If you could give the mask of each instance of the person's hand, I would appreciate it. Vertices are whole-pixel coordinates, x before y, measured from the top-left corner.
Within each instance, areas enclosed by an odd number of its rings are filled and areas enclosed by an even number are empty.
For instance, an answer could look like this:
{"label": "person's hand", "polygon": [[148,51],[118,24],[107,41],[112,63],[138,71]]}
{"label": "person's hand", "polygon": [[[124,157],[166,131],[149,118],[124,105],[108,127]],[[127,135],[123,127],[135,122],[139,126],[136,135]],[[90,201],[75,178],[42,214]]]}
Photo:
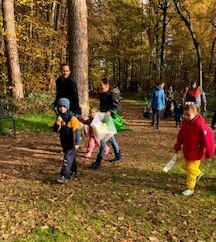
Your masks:
{"label": "person's hand", "polygon": [[84,120],[87,120],[88,118],[87,114],[83,114],[82,117]]}
{"label": "person's hand", "polygon": [[106,113],[107,116],[110,116],[111,114],[110,110],[109,112],[108,110]]}
{"label": "person's hand", "polygon": [[79,145],[75,145],[75,150],[77,151],[79,149]]}
{"label": "person's hand", "polygon": [[59,126],[60,126],[63,120],[61,116],[58,116],[56,122]]}

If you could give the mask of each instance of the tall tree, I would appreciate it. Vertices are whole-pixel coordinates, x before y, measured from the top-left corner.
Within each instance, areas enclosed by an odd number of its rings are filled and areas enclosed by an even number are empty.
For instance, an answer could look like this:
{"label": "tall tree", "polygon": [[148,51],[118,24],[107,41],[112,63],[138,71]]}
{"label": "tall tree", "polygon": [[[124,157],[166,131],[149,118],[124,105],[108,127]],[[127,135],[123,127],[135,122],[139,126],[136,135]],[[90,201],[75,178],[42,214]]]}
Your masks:
{"label": "tall tree", "polygon": [[77,82],[80,104],[83,113],[87,113],[89,108],[89,98],[88,75],[88,43],[87,20],[87,7],[86,0],[68,0],[68,31],[69,53],[69,63],[72,69],[72,75],[73,79]]}
{"label": "tall tree", "polygon": [[191,19],[190,15],[187,9],[181,5],[180,4],[179,0],[173,0],[177,11],[181,19],[182,19],[189,31],[195,48],[197,56],[197,62],[199,74],[199,80],[201,88],[202,86],[202,81],[203,83],[202,76],[202,65],[201,52],[200,45],[199,41],[198,41],[190,19]]}
{"label": "tall tree", "polygon": [[2,1],[2,10],[4,23],[5,33],[5,44],[7,57],[8,69],[9,76],[12,88],[12,97],[19,101],[24,98],[23,85],[21,78],[21,74],[19,62],[17,43],[16,36],[15,28],[14,9],[14,1],[12,0]]}

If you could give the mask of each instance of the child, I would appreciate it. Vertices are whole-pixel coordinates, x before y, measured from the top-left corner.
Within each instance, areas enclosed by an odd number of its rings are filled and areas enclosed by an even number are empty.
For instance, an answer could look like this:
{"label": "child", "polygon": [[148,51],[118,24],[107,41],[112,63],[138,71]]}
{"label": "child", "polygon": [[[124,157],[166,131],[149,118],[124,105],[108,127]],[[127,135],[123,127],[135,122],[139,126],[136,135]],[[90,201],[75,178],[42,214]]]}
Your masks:
{"label": "child", "polygon": [[197,106],[192,102],[186,102],[183,110],[184,118],[182,122],[182,126],[178,134],[177,141],[174,147],[176,154],[180,149],[183,144],[183,157],[184,155],[183,164],[183,168],[186,172],[186,185],[187,189],[181,193],[185,196],[191,196],[194,192],[194,188],[196,184],[196,181],[200,179],[203,174],[199,169],[200,163],[205,157],[208,158],[212,157],[214,154],[214,141],[213,134],[211,130],[207,125],[203,117],[198,113]]}
{"label": "child", "polygon": [[[72,177],[76,178],[77,166],[75,158],[75,151],[79,148],[81,133],[79,129],[79,122],[72,112],[70,110],[70,101],[66,98],[61,98],[58,102],[58,109],[59,115],[57,118],[53,127],[53,131],[56,132],[60,132],[60,137],[61,145],[63,149],[64,153],[64,162],[62,166],[60,174],[60,178],[56,180],[60,183],[65,183],[66,179]],[[75,134],[75,144],[74,141],[74,132]]]}
{"label": "child", "polygon": [[176,129],[179,125],[180,128],[181,126],[183,111],[183,107],[181,103],[177,101],[175,104],[174,110],[174,114],[176,123]]}
{"label": "child", "polygon": [[[105,113],[106,111],[107,115],[111,115],[111,112],[118,113],[120,110],[120,105],[119,100],[115,93],[111,92],[110,88],[109,79],[107,78],[103,78],[100,84],[100,111]],[[100,149],[96,159],[96,161],[91,164],[90,168],[96,169],[100,167],[101,162],[105,154],[106,144],[105,140],[101,140],[100,143]],[[109,161],[110,163],[115,162],[121,160],[121,151],[119,145],[116,140],[114,135],[109,140],[114,150],[115,158]]]}
{"label": "child", "polygon": [[[84,124],[89,125],[89,137],[90,135],[88,145],[88,151],[85,156],[87,158],[91,158],[93,150],[94,150],[95,146],[96,143],[99,147],[100,145],[100,141],[96,140],[95,138],[93,129],[90,124],[91,124],[92,121],[95,117],[97,113],[97,109],[95,108],[91,108],[90,111],[90,117],[87,119],[85,119],[81,116],[78,117],[79,121],[83,123]],[[106,145],[105,151],[105,155],[107,155],[109,153],[109,149],[111,149]]]}

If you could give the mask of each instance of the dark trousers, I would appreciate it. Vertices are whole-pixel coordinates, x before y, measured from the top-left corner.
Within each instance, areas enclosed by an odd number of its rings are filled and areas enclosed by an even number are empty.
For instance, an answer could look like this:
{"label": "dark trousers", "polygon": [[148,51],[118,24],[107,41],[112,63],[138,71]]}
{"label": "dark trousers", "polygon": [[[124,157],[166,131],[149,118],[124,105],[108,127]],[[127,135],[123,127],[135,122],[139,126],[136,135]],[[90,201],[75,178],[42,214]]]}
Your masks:
{"label": "dark trousers", "polygon": [[77,169],[77,165],[75,157],[75,150],[73,149],[66,151],[64,157],[64,161],[62,162],[64,162],[61,169],[61,176],[64,176],[65,178],[69,178],[71,174],[72,173],[76,173]]}
{"label": "dark trousers", "polygon": [[153,112],[152,115],[152,125],[154,125],[155,121],[156,118],[156,125],[159,126],[160,122],[160,110],[159,110],[155,108],[153,108],[152,111]]}
{"label": "dark trousers", "polygon": [[175,117],[176,125],[177,128],[178,126],[181,127],[182,117]]}

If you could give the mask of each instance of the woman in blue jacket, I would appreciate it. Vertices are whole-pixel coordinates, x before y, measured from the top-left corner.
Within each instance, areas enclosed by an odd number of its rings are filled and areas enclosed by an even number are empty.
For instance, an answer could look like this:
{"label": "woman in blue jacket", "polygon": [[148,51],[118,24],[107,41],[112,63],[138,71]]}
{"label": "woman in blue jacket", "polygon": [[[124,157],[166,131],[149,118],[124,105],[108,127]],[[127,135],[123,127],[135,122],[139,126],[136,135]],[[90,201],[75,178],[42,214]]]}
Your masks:
{"label": "woman in blue jacket", "polygon": [[164,82],[159,82],[156,87],[155,86],[153,90],[152,91],[150,100],[149,104],[150,103],[153,113],[152,118],[152,122],[151,126],[153,126],[155,122],[155,116],[156,118],[156,124],[158,129],[159,129],[160,121],[160,111],[164,109],[165,105],[165,99],[164,86]]}

